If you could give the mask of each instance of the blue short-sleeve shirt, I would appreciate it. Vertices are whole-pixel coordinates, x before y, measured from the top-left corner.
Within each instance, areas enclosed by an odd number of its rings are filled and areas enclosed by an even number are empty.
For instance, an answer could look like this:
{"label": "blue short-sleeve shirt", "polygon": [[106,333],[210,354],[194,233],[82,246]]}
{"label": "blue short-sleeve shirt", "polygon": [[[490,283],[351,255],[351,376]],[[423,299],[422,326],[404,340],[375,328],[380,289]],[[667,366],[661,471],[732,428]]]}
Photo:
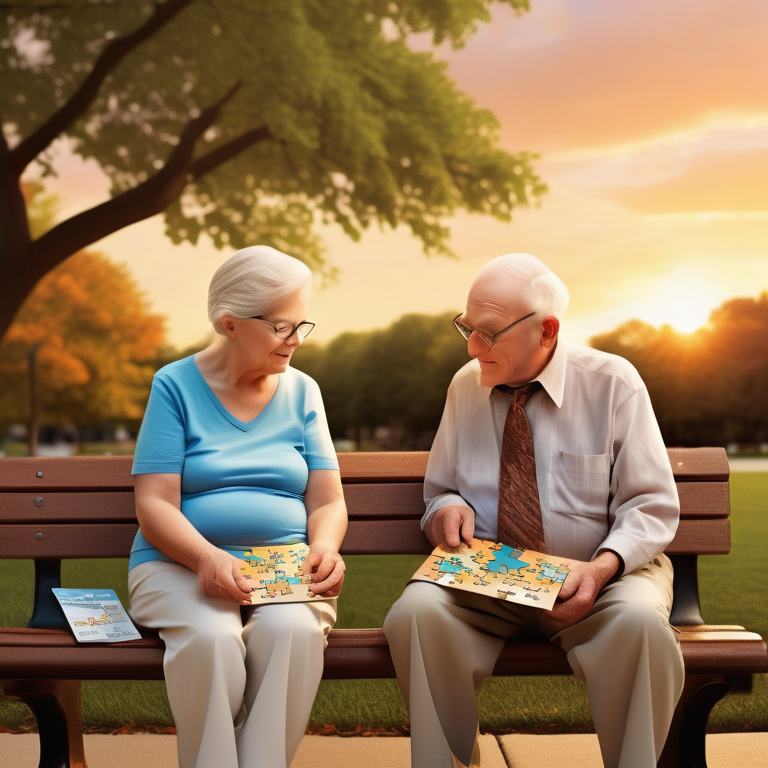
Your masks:
{"label": "blue short-sleeve shirt", "polygon": [[[154,377],[151,393],[137,441],[132,474],[172,473],[181,475],[181,512],[209,542],[239,557],[250,547],[307,540],[307,520],[304,498],[309,469],[339,469],[327,424],[319,388],[309,376],[290,367],[280,375],[275,393],[260,415],[248,422],[241,422],[226,410],[203,378],[192,356],[163,367]],[[139,529],[131,551],[129,568],[153,560],[173,561],[146,540]]]}

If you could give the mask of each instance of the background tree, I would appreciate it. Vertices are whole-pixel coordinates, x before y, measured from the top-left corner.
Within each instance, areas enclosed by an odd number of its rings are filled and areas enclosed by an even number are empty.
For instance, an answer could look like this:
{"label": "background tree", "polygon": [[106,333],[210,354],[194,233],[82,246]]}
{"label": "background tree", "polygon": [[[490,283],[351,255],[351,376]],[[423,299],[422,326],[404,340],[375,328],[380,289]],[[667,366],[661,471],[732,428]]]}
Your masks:
{"label": "background tree", "polygon": [[[29,351],[36,348],[37,394],[40,424],[52,426],[74,424],[80,427],[99,426],[105,421],[138,421],[142,417],[157,358],[164,342],[163,319],[150,312],[146,301],[126,268],[115,264],[99,254],[82,251],[74,255],[43,278],[26,301],[0,346],[0,421],[6,425],[27,420],[29,413]],[[33,196],[31,221],[41,228],[53,211],[54,201]]]}
{"label": "background tree", "polygon": [[332,434],[336,438],[350,437],[360,442],[362,434],[371,434],[377,427],[387,427],[390,435],[387,447],[394,449],[429,449],[443,410],[447,388],[455,372],[469,360],[465,343],[451,322],[456,312],[434,316],[407,314],[384,330],[341,334],[324,347],[310,344],[303,345],[293,359],[291,364],[312,376],[320,385]]}
{"label": "background tree", "polygon": [[[4,130],[0,142],[0,337],[37,281],[67,257],[114,231],[164,211],[167,235],[175,242],[194,241],[205,231],[218,247],[268,243],[302,258],[315,269],[328,272],[313,224],[320,219],[338,224],[353,239],[371,224],[408,226],[429,253],[448,253],[448,231],[441,222],[459,207],[509,221],[514,205],[526,204],[544,191],[527,152],[512,155],[497,149],[497,120],[458,91],[432,53],[411,51],[405,40],[410,33],[430,32],[435,45],[446,40],[459,47],[481,21],[488,21],[490,0],[361,0],[333,3],[310,0],[168,0],[152,3],[135,0],[33,0],[0,3],[5,12],[0,31],[0,111]],[[30,237],[20,179],[33,163],[52,173],[51,146],[62,136],[79,156],[96,160],[112,181],[112,199],[56,225],[36,239]],[[528,8],[528,0],[504,0],[519,11]]]}
{"label": "background tree", "polygon": [[764,393],[768,378],[768,293],[755,298],[730,299],[712,313],[706,326],[691,334],[678,333],[667,325],[659,329],[637,320],[627,322],[610,332],[591,338],[591,346],[623,356],[634,364],[646,383],[665,440],[668,445],[725,445],[729,443],[768,444],[768,399]]}

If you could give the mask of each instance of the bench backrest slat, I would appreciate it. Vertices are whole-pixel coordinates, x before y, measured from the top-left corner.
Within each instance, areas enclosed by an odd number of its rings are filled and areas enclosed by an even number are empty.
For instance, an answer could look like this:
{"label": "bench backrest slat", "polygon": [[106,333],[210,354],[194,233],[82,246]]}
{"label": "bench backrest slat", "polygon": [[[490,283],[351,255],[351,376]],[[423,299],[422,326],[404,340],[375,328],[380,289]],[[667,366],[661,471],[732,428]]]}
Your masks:
{"label": "bench backrest slat", "polygon": [[[16,559],[85,558],[128,557],[137,527],[135,523],[115,523],[103,524],[89,523],[60,525],[44,523],[32,525],[0,525],[0,558]],[[377,552],[383,554],[427,553],[432,549],[420,528],[418,519],[398,519],[386,520],[358,519],[350,521],[342,552],[347,554]],[[682,520],[675,537],[665,551],[669,554],[727,554],[730,550],[730,527],[727,519]]]}
{"label": "bench backrest slat", "polygon": [[[120,457],[33,458],[0,459],[0,557],[15,558],[127,557],[136,527],[130,456]],[[418,522],[423,513],[422,482],[428,456],[426,452],[403,453],[360,453],[338,454],[351,525],[342,552],[419,553],[430,551]],[[730,549],[728,465],[724,450],[716,448],[668,449],[681,503],[681,523],[675,538],[666,551],[670,554],[726,554]]]}
{"label": "bench backrest slat", "polygon": [[[29,457],[0,459],[0,490],[71,489],[88,490],[109,489],[116,490],[133,488],[133,482],[130,472],[132,456],[94,457]],[[364,452],[338,454],[343,482],[347,484],[377,482],[417,482],[423,479],[429,452]],[[728,481],[729,469],[725,451],[721,448],[671,448],[667,450],[675,477],[678,482],[695,481]]]}
{"label": "bench backrest slat", "polygon": [[[0,523],[25,523],[31,520],[57,522],[86,522],[91,521],[132,522],[136,520],[133,491],[41,491],[37,493],[0,493]],[[367,484],[344,484],[344,493],[350,519],[378,519],[420,518],[424,513],[423,483],[377,483]],[[677,484],[681,505],[681,519],[700,518],[727,518],[730,512],[728,482],[689,482]]]}
{"label": "bench backrest slat", "polygon": [[86,523],[75,525],[40,524],[36,525],[0,525],[0,558],[17,559],[62,559],[85,558],[108,558],[127,557],[138,527],[137,523],[95,524]]}
{"label": "bench backrest slat", "polygon": [[133,490],[127,491],[64,492],[56,491],[52,492],[42,491],[38,493],[0,493],[0,523],[26,523],[30,521],[69,522],[107,521],[112,522],[136,522],[134,495]]}

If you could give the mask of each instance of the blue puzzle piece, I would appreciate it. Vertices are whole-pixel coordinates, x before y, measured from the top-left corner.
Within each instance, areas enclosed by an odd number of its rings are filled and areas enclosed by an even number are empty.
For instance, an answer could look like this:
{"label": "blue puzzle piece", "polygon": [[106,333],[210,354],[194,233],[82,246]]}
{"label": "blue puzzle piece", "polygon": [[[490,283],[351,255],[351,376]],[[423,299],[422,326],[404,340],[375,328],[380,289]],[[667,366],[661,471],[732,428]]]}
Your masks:
{"label": "blue puzzle piece", "polygon": [[494,553],[494,559],[481,567],[491,573],[508,573],[512,571],[518,571],[530,564],[517,558],[523,554],[523,550],[515,549],[502,543],[501,550]]}

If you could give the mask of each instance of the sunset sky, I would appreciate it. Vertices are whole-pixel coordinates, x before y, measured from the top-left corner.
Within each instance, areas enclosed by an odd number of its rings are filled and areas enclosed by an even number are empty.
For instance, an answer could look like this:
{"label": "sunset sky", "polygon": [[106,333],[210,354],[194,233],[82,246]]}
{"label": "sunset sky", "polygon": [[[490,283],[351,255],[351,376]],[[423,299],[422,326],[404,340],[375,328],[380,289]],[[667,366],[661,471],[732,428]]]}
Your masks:
{"label": "sunset sky", "polygon": [[[426,258],[407,230],[368,232],[357,245],[333,228],[324,229],[329,261],[341,269],[339,284],[315,292],[309,318],[318,324],[312,338],[325,342],[343,331],[383,327],[407,312],[461,311],[467,287],[481,264],[497,255],[519,251],[534,253],[563,278],[572,295],[564,332],[569,339],[580,343],[633,317],[692,331],[723,301],[734,296],[756,296],[768,287],[768,5],[762,0],[650,0],[623,3],[612,0],[531,0],[532,12],[517,17],[505,6],[493,6],[493,18],[459,51],[439,50],[458,86],[501,120],[501,145],[509,151],[532,150],[542,155],[536,166],[550,190],[538,208],[518,210],[511,225],[480,216],[460,215],[451,221],[452,247],[461,259]],[[179,348],[203,340],[207,333],[205,302],[209,277],[230,251],[217,251],[209,244],[174,246],[164,238],[162,218],[156,217],[104,239],[95,248],[128,265],[157,312],[167,316],[169,341]],[[58,163],[60,178],[45,185],[62,197],[62,215],[67,216],[104,199],[109,184],[95,165],[85,164],[61,151]]]}

